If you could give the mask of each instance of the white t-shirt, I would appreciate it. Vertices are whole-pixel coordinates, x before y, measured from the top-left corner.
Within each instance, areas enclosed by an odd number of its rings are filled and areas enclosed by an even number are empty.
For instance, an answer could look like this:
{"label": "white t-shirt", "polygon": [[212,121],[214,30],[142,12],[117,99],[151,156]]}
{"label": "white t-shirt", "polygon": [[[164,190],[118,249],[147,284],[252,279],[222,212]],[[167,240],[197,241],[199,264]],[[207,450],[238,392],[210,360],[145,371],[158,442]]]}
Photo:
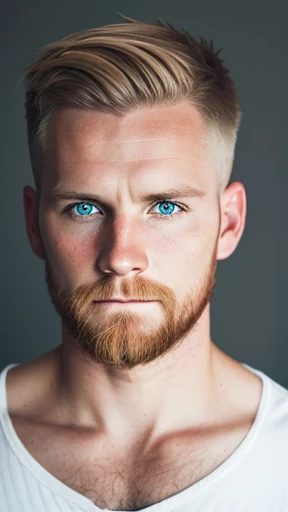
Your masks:
{"label": "white t-shirt", "polygon": [[[141,510],[147,512],[288,512],[288,391],[260,371],[249,369],[261,377],[263,384],[262,395],[257,415],[253,425],[247,436],[230,457],[209,475],[190,487],[167,499]],[[24,446],[17,435],[7,412],[6,387],[6,373],[13,365],[8,365],[0,375],[0,512],[100,512],[100,509],[87,498],[76,492],[54,477],[33,458]]]}

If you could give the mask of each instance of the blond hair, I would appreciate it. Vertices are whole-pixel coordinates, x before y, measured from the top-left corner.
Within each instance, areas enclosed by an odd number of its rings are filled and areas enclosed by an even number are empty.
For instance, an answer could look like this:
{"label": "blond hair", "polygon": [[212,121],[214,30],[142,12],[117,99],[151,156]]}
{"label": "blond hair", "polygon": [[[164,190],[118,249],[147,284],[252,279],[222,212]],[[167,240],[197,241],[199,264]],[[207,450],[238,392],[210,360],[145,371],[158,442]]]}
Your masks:
{"label": "blond hair", "polygon": [[32,166],[36,186],[40,188],[42,163],[47,123],[55,108],[59,106],[67,106],[123,115],[139,107],[152,107],[179,103],[185,101],[195,106],[201,114],[215,142],[215,147],[220,187],[225,187],[229,180],[233,162],[240,112],[234,84],[213,46],[202,39],[198,42],[188,34],[180,32],[171,26],[160,23],[150,24],[129,20],[128,22],[91,29],[76,33],[43,48],[25,74],[26,100],[25,104],[29,147]]}

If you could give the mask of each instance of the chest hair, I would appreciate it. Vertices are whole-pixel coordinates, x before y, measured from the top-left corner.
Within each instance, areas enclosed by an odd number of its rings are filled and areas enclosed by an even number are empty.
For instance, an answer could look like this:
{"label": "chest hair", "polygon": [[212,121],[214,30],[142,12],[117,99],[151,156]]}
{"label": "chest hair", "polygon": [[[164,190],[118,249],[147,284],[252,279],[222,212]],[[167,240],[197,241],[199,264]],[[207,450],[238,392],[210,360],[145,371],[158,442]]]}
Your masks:
{"label": "chest hair", "polygon": [[177,493],[199,481],[213,471],[231,455],[246,435],[249,426],[235,430],[212,432],[207,436],[200,434],[191,436],[187,434],[161,444],[145,454],[139,450],[128,450],[119,456],[113,448],[104,442],[100,443],[98,448],[89,449],[89,444],[63,434],[59,435],[36,427],[29,426],[21,420],[13,419],[14,427],[23,443],[32,456],[51,474],[63,483],[77,492],[91,500],[97,507],[113,510],[138,510],[159,502]]}

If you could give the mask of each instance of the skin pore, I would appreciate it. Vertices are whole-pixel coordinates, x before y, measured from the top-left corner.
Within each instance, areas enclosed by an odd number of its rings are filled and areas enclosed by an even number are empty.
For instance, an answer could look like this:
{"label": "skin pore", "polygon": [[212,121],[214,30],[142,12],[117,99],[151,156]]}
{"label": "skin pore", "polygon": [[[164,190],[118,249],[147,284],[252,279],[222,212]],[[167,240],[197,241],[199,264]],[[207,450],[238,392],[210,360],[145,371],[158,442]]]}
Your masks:
{"label": "skin pore", "polygon": [[[33,417],[50,424],[89,434],[89,453],[99,453],[107,440],[119,458],[133,459],[150,454],[165,439],[165,454],[173,458],[192,441],[191,433],[236,421],[245,424],[233,447],[239,444],[251,426],[259,403],[261,387],[257,377],[217,349],[210,339],[209,303],[213,287],[217,260],[226,258],[234,251],[242,235],[246,214],[245,191],[241,183],[233,183],[223,191],[219,191],[216,172],[205,145],[205,126],[199,112],[188,104],[141,109],[123,116],[71,108],[58,108],[52,115],[48,129],[39,210],[36,192],[29,185],[23,190],[27,233],[34,253],[45,261],[50,295],[62,319],[62,344],[30,367],[30,390],[39,381],[40,369],[42,386],[28,409]],[[98,337],[106,329],[111,329],[111,336]],[[114,351],[99,351],[110,343]],[[182,334],[181,327],[186,320],[188,329]],[[82,321],[74,317],[81,308]],[[122,303],[120,299],[139,301]],[[161,346],[164,333],[168,339]],[[120,324],[120,329],[114,329],[115,322]]]}

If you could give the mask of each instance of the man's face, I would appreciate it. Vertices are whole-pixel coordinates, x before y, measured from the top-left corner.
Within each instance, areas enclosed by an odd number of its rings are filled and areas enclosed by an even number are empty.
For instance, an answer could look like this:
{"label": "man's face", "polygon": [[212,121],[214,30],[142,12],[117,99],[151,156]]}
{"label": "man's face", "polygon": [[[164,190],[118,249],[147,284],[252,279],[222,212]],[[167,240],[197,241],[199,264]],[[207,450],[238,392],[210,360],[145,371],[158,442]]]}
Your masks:
{"label": "man's face", "polygon": [[138,109],[124,117],[87,110],[60,108],[53,114],[48,128],[39,214],[39,226],[46,259],[46,276],[51,297],[71,337],[93,360],[128,367],[149,362],[166,352],[191,330],[209,302],[214,284],[217,246],[220,225],[219,198],[216,173],[205,145],[205,127],[201,117],[194,107],[187,105],[179,105],[150,109]]}

